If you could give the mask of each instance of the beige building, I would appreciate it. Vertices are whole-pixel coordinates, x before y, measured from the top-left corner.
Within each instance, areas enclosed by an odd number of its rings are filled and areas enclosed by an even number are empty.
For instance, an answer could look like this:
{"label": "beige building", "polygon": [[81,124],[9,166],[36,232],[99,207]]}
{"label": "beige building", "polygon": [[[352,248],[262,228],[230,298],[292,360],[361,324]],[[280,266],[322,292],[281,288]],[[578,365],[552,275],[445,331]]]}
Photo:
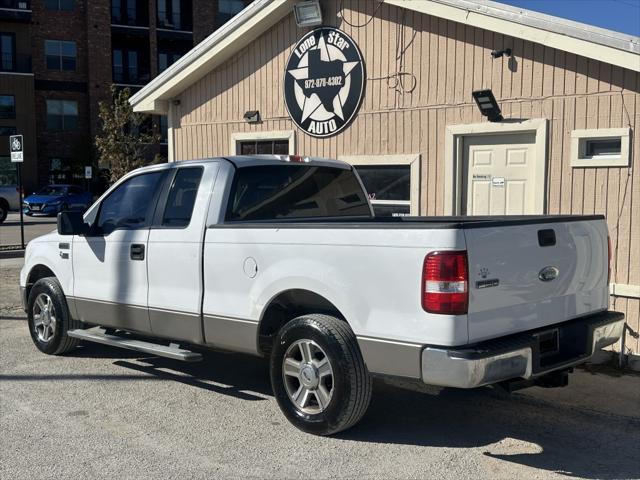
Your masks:
{"label": "beige building", "polygon": [[[323,28],[297,26],[293,0],[257,0],[221,29],[203,41],[131,99],[136,111],[168,115],[170,160],[181,160],[246,153],[286,153],[343,159],[356,165],[379,213],[422,215],[477,214],[603,214],[607,217],[612,243],[611,306],[625,313],[632,332],[640,331],[640,121],[640,38],[633,37],[488,1],[448,0],[320,0]],[[491,89],[504,118],[491,122],[481,114],[471,92]],[[627,334],[626,347],[640,353],[638,340]]]}

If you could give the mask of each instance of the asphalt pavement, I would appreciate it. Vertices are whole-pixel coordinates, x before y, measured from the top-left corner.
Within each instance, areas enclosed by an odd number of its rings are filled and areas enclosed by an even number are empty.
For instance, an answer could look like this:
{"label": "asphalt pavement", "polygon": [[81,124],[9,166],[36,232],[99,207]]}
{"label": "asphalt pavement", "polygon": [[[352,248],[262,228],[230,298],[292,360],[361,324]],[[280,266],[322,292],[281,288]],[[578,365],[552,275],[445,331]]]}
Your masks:
{"label": "asphalt pavement", "polygon": [[[34,238],[50,232],[56,229],[56,217],[31,217],[24,215],[25,231],[25,244]],[[18,212],[10,212],[4,222],[0,226],[0,247],[6,247],[12,245],[19,245],[21,240],[20,237],[20,217]]]}
{"label": "asphalt pavement", "polygon": [[89,343],[64,356],[54,357],[39,353],[32,344],[17,292],[17,278],[21,260],[0,260],[0,479],[78,478],[260,478],[356,478],[360,479],[423,478],[602,478],[640,478],[640,377],[596,367],[574,373],[569,388],[548,390],[536,388],[508,396],[488,388],[471,391],[430,388],[414,391],[375,381],[371,407],[362,422],[349,431],[327,439],[298,432],[282,416],[270,391],[267,361],[258,358],[219,352],[207,353],[203,363],[187,364]]}

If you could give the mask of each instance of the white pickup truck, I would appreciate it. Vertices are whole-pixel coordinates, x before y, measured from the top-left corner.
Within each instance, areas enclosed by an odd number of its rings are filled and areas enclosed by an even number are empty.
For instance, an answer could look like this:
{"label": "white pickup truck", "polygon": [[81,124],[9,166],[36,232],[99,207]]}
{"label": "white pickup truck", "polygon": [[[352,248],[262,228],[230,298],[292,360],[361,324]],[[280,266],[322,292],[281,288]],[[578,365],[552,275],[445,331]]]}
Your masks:
{"label": "white pickup truck", "polygon": [[459,217],[375,217],[360,179],[352,167],[339,161],[293,157],[231,157],[157,165],[133,171],[110,188],[86,213],[64,212],[58,215],[58,230],[28,243],[20,284],[31,336],[38,349],[47,354],[63,354],[85,339],[186,361],[200,361],[202,348],[215,348],[269,357],[273,393],[286,418],[303,431],[327,435],[351,427],[363,416],[370,401],[372,375],[403,377],[441,386],[470,388],[499,383],[511,389],[535,384],[558,386],[566,384],[567,372],[599,349],[618,341],[625,322],[622,314],[608,310],[608,234],[603,216]]}

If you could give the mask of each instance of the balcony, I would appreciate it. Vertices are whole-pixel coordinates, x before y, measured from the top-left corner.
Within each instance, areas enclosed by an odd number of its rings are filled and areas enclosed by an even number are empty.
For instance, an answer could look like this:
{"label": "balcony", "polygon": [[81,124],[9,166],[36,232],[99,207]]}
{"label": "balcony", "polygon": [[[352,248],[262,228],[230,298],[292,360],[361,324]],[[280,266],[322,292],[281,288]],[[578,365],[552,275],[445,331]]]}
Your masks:
{"label": "balcony", "polygon": [[131,8],[121,8],[121,7],[112,5],[111,12],[111,22],[113,26],[132,27],[137,27],[148,28],[148,15],[144,14],[139,14],[139,9],[135,7]]}
{"label": "balcony", "polygon": [[0,20],[7,21],[11,21],[27,23],[31,21],[31,16],[32,12],[31,7],[31,0],[0,0]]}
{"label": "balcony", "polygon": [[7,73],[32,73],[32,64],[30,55],[3,53],[0,56],[0,72]]}
{"label": "balcony", "polygon": [[160,29],[171,30],[188,32],[192,32],[193,26],[191,16],[186,14],[183,12],[175,12],[175,13],[159,10],[158,9],[157,28]]}
{"label": "balcony", "polygon": [[135,66],[125,67],[117,65],[113,65],[113,83],[120,85],[135,86],[140,86],[144,85],[150,81],[150,74],[148,70]]}

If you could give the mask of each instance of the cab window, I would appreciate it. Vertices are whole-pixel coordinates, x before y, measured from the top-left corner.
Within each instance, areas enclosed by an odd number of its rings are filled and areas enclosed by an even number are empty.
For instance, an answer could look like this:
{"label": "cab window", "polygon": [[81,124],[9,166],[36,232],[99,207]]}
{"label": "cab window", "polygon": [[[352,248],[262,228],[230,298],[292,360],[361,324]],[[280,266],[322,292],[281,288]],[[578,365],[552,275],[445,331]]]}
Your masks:
{"label": "cab window", "polygon": [[187,227],[190,222],[199,186],[203,171],[202,167],[197,167],[193,168],[182,168],[177,171],[171,186],[162,220],[162,225],[168,227]]}
{"label": "cab window", "polygon": [[108,234],[118,228],[131,229],[144,228],[148,225],[153,212],[155,198],[165,172],[160,171],[140,175],[130,178],[118,187],[101,203],[100,210],[98,214],[97,225],[98,232],[102,234]]}

